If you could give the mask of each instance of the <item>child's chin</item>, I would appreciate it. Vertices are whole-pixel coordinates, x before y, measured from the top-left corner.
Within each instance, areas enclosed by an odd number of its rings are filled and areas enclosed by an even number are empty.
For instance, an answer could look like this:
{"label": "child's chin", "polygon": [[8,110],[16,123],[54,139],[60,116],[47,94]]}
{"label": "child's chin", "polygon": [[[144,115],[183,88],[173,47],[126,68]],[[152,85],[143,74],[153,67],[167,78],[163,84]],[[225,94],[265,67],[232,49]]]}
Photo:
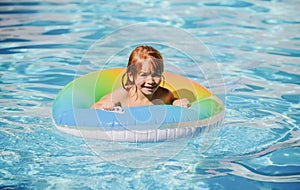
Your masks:
{"label": "child's chin", "polygon": [[146,90],[143,90],[143,93],[146,95],[152,95],[154,92],[154,90],[150,89],[152,90],[148,89],[144,89]]}
{"label": "child's chin", "polygon": [[146,95],[152,95],[153,93],[153,91],[148,91],[143,93]]}

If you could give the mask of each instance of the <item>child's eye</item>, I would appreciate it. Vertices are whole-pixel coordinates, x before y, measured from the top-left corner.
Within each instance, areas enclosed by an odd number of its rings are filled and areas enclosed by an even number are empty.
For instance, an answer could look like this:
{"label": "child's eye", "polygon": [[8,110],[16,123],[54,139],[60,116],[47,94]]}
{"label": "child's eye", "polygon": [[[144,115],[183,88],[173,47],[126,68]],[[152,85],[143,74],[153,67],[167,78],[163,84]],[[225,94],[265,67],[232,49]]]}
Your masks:
{"label": "child's eye", "polygon": [[151,76],[155,77],[159,77],[160,79],[161,75],[160,73],[155,73]]}

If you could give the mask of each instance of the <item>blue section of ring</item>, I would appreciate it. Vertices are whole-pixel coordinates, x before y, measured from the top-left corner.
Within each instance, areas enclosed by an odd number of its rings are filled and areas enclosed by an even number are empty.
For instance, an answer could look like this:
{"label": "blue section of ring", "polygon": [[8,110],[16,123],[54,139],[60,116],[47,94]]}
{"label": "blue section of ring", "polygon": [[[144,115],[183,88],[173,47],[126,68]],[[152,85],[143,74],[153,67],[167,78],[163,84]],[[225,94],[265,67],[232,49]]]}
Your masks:
{"label": "blue section of ring", "polygon": [[124,113],[119,113],[102,110],[94,109],[82,109],[78,108],[54,114],[54,119],[57,125],[77,126],[92,127],[101,127],[106,130],[122,130],[126,126],[133,126],[158,125],[183,122],[196,121],[199,119],[199,113],[192,109],[188,109],[176,106],[164,105],[154,105],[150,106],[144,106],[132,107],[124,108]]}

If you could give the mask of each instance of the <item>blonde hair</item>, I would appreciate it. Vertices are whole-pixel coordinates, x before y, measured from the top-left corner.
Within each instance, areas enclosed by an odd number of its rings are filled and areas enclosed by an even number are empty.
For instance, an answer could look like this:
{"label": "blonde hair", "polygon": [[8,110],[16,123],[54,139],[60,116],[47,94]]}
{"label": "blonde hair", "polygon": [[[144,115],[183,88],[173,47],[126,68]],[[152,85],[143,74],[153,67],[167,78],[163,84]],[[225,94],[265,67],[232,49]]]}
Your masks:
{"label": "blonde hair", "polygon": [[[154,48],[150,46],[142,45],[144,46],[139,46],[134,49],[131,53],[129,57],[126,73],[122,76],[122,85],[125,90],[127,85],[133,85],[135,81],[131,81],[128,76],[128,73],[131,73],[134,77],[141,68],[143,63],[147,60],[156,69],[161,73],[163,73],[164,69],[163,57],[162,56],[160,52]],[[124,79],[127,74],[126,82],[124,85]]]}

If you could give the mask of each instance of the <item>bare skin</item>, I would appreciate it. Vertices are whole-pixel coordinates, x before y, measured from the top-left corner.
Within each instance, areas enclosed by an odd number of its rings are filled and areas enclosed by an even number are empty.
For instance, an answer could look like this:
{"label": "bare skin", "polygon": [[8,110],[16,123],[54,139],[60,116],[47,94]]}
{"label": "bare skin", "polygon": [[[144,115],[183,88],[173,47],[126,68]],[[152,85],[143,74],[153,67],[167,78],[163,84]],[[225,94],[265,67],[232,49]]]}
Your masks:
{"label": "bare skin", "polygon": [[129,95],[133,89],[132,89],[128,91],[121,87],[112,92],[112,93],[105,96],[99,101],[92,106],[92,108],[103,109],[112,111],[115,106],[127,107],[136,106],[148,105],[163,104],[171,104],[174,98],[172,94],[167,89],[160,87],[159,87],[153,95],[151,99],[149,99],[145,96],[138,97],[134,95],[132,96]]}

